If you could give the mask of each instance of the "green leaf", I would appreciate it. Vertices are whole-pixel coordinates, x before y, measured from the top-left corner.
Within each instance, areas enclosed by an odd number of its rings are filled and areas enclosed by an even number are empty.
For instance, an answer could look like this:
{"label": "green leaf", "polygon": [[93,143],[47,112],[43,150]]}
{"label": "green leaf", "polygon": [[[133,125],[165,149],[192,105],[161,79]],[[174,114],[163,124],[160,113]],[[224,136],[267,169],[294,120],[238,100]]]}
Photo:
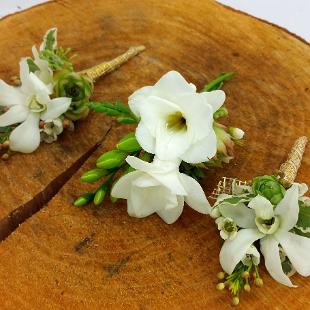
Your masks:
{"label": "green leaf", "polygon": [[302,229],[304,228],[299,227],[295,227],[290,231],[298,235],[305,237],[310,238],[310,231],[309,227],[307,230]]}
{"label": "green leaf", "polygon": [[52,51],[55,50],[57,44],[56,37],[57,33],[57,29],[55,28],[51,28],[53,29],[48,30],[44,37],[44,50],[48,50]]}
{"label": "green leaf", "polygon": [[29,71],[33,73],[37,71],[40,71],[40,69],[35,63],[33,59],[29,58],[28,57],[27,62],[29,69]]}
{"label": "green leaf", "polygon": [[121,116],[117,118],[118,123],[123,124],[136,124],[138,123],[137,119],[134,119],[130,117],[126,116]]}
{"label": "green leaf", "polygon": [[215,79],[208,84],[204,86],[203,91],[207,92],[219,89],[223,86],[224,81],[225,81],[231,78],[236,73],[232,72],[226,72],[228,73],[223,73],[221,74]]}
{"label": "green leaf", "polygon": [[299,201],[299,213],[298,220],[296,226],[305,229],[310,228],[310,207],[305,205],[302,201]]}
{"label": "green leaf", "polygon": [[135,124],[139,122],[139,120],[133,113],[128,106],[124,104],[119,102],[115,103],[107,102],[90,102],[88,107],[96,112],[103,113],[109,116],[116,117],[118,122],[124,124]]}

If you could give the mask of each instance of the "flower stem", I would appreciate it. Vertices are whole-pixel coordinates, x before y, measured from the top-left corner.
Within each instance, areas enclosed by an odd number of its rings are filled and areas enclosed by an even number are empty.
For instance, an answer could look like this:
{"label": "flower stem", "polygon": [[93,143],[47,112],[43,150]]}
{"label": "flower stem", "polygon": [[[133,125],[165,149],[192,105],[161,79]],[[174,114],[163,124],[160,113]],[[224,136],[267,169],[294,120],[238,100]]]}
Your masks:
{"label": "flower stem", "polygon": [[78,73],[88,76],[94,83],[98,78],[99,78],[115,70],[125,63],[130,59],[137,55],[141,52],[145,50],[145,46],[139,46],[135,47],[130,47],[127,52],[126,52],[110,61],[102,63],[88,69],[84,70]]}
{"label": "flower stem", "polygon": [[278,175],[281,181],[285,187],[290,187],[293,182],[294,182],[300,166],[305,149],[308,140],[306,136],[302,136],[297,139],[294,144],[290,152],[286,161],[282,164],[281,165],[279,170]]}

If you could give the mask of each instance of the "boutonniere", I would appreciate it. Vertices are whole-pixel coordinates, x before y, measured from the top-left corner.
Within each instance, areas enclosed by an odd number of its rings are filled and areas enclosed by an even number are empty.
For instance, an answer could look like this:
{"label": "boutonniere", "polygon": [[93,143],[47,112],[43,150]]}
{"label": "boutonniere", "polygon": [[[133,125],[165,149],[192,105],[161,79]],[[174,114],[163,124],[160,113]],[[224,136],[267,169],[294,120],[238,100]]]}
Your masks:
{"label": "boutonniere", "polygon": [[96,168],[85,173],[80,179],[84,182],[99,182],[99,186],[92,192],[84,194],[75,201],[75,206],[82,206],[92,201],[96,205],[102,204],[104,197],[109,194],[113,202],[118,198],[127,199],[127,210],[129,215],[140,218],[156,213],[168,224],[175,222],[181,214],[185,203],[198,212],[207,214],[211,211],[211,207],[199,183],[205,172],[209,166],[219,166],[230,161],[233,157],[233,149],[235,144],[241,144],[244,133],[241,129],[222,125],[219,120],[229,114],[224,104],[226,94],[220,89],[224,82],[234,74],[230,72],[223,74],[204,87],[201,92],[197,92],[195,85],[188,83],[180,73],[172,71],[165,74],[154,86],[146,86],[134,92],[129,98],[127,105],[121,103],[93,102],[89,105],[91,109],[117,118],[119,123],[136,124],[136,130],[127,134],[116,144],[116,148],[100,156],[97,161]]}
{"label": "boutonniere", "polygon": [[103,63],[81,72],[76,72],[73,67],[72,60],[76,56],[72,54],[70,48],[57,47],[57,28],[51,28],[46,33],[38,51],[34,45],[32,49],[33,56],[24,58],[20,62],[20,76],[14,78],[14,86],[9,85],[0,79],[0,153],[3,159],[7,159],[12,152],[31,153],[37,149],[41,141],[51,143],[57,140],[57,136],[62,133],[64,129],[74,129],[74,121],[87,117],[89,110],[88,104],[94,89],[94,83],[96,79],[116,69],[129,59],[144,50],[143,46],[130,48],[127,52],[108,62]]}
{"label": "boutonniere", "polygon": [[263,281],[259,273],[259,267],[261,263],[261,254],[264,258],[264,262],[267,270],[272,277],[281,284],[291,287],[295,287],[289,277],[296,272],[303,276],[310,276],[310,198],[304,196],[308,189],[307,184],[299,184],[294,182],[305,148],[307,137],[301,137],[296,142],[285,163],[281,165],[277,176],[261,176],[253,178],[251,182],[244,182],[234,179],[223,179],[213,193],[212,197],[217,199],[210,215],[214,218],[224,243],[219,255],[220,263],[224,271],[219,273],[218,277],[223,281],[216,286],[220,290],[227,288],[231,291],[233,304],[238,304],[241,291],[250,291],[252,283],[262,287]]}

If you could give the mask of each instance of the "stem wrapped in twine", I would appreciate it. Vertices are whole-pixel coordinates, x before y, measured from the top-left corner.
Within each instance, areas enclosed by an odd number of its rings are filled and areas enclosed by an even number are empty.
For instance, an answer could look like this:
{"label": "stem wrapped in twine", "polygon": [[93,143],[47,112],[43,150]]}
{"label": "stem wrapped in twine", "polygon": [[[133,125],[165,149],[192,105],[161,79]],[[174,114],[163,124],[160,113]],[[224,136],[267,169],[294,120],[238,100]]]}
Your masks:
{"label": "stem wrapped in twine", "polygon": [[145,46],[138,46],[136,47],[130,47],[127,52],[126,52],[110,61],[102,63],[88,69],[84,70],[80,72],[79,73],[88,77],[94,82],[99,78],[115,70],[130,59],[132,58],[141,52],[145,50]]}
{"label": "stem wrapped in twine", "polygon": [[[289,154],[287,159],[280,167],[278,171],[278,177],[282,183],[286,188],[290,187],[295,180],[300,166],[305,149],[308,140],[306,136],[302,136],[297,139],[294,144]],[[219,182],[209,197],[211,199],[216,200],[220,194],[227,194],[232,195],[232,188],[234,184],[245,185],[250,184],[247,182],[232,178],[223,177]]]}
{"label": "stem wrapped in twine", "polygon": [[279,169],[278,176],[281,181],[285,187],[287,187],[291,186],[293,182],[294,182],[298,172],[298,170],[301,164],[302,159],[305,149],[308,140],[306,136],[302,136],[297,139],[294,144],[290,152],[286,161],[282,164],[281,165]]}

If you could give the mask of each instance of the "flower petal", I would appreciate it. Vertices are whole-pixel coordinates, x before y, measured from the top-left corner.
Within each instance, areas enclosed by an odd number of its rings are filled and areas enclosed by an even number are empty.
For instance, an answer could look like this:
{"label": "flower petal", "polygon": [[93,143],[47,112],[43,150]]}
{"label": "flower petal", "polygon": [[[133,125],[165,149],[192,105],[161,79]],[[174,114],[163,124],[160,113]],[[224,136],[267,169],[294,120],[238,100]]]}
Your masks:
{"label": "flower petal", "polygon": [[225,217],[227,217],[233,219],[236,224],[240,227],[245,228],[254,228],[256,227],[255,222],[255,211],[249,208],[243,203],[237,204],[239,205],[233,205],[222,203],[219,206],[219,210],[221,214]]}
{"label": "flower petal", "polygon": [[275,209],[275,214],[280,216],[281,221],[280,222],[280,229],[285,231],[289,231],[290,230],[294,227],[297,222],[298,218],[299,210],[298,198],[299,200],[298,186],[297,184],[293,184],[286,192],[283,198]]}
{"label": "flower petal", "polygon": [[128,104],[130,108],[135,115],[139,117],[140,115],[140,109],[142,105],[146,102],[148,96],[150,96],[153,88],[153,86],[146,86],[141,88],[136,91],[130,96],[128,100]]}
{"label": "flower petal", "polygon": [[160,79],[154,86],[155,91],[156,89],[156,93],[164,96],[168,95],[170,97],[171,95],[178,94],[178,95],[188,93],[195,93],[197,89],[193,87],[193,84],[188,83],[180,73],[176,71],[170,71],[160,78]]}
{"label": "flower petal", "polygon": [[8,107],[16,105],[24,105],[26,101],[26,97],[22,92],[20,87],[14,87],[7,84],[2,80],[0,80],[0,106],[6,106]]}
{"label": "flower petal", "polygon": [[[50,95],[51,93],[51,89],[33,73],[31,71],[29,74],[27,83],[28,87],[28,92],[33,94],[42,93]],[[24,83],[21,85],[24,86]]]}
{"label": "flower petal", "polygon": [[256,229],[243,229],[238,231],[236,237],[232,240],[226,240],[224,243],[220,252],[220,262],[223,270],[229,274],[231,274],[236,266],[242,259],[251,245],[257,240],[263,237],[265,235],[261,233]]}
{"label": "flower petal", "polygon": [[67,111],[71,103],[71,98],[64,97],[60,97],[58,98],[52,99],[47,106],[47,110],[42,113],[41,114],[41,119],[44,120],[51,120],[55,119],[60,116]]}
{"label": "flower petal", "polygon": [[[129,209],[133,212],[130,215],[135,217],[142,218],[161,210],[168,209],[172,209],[178,206],[177,196],[171,193],[170,190],[163,186],[140,187],[135,185],[131,187],[130,196],[128,200],[131,204]],[[147,179],[152,177],[144,175],[140,177]]]}
{"label": "flower petal", "polygon": [[24,105],[16,105],[14,106],[13,106],[5,113],[1,115],[0,116],[0,126],[4,127],[7,126],[15,124],[20,123],[26,120],[27,117],[29,112],[28,108]]}
{"label": "flower petal", "polygon": [[139,171],[134,171],[123,176],[116,182],[112,188],[111,195],[113,197],[117,198],[128,199],[130,195],[130,191],[133,181],[143,175],[143,173]]}
{"label": "flower petal", "polygon": [[216,155],[217,149],[217,140],[216,135],[213,129],[211,129],[210,133],[206,137],[192,145],[191,145],[189,149],[187,149],[185,153],[181,155],[182,160],[183,160],[188,163],[197,163],[204,162],[209,160]]}
{"label": "flower petal", "polygon": [[147,99],[147,101],[141,106],[140,111],[141,119],[146,127],[149,129],[151,134],[155,137],[157,128],[161,124],[166,127],[167,117],[170,115],[180,111],[180,108],[175,104],[169,101],[158,97],[152,96]]}
{"label": "flower petal", "polygon": [[143,122],[140,122],[137,127],[136,130],[135,134],[136,138],[143,149],[147,152],[153,154],[155,153],[155,139],[151,134],[147,127],[145,126],[144,126]]}
{"label": "flower petal", "polygon": [[226,98],[225,92],[221,90],[213,90],[215,91],[207,92],[202,92],[201,95],[202,96],[205,98],[206,103],[212,106],[213,112],[213,113],[217,111],[224,103]]}
{"label": "flower petal", "polygon": [[196,180],[189,176],[185,174],[181,174],[181,180],[187,193],[187,194],[184,198],[186,203],[193,209],[203,214],[208,214],[211,212],[211,208],[210,204],[207,199],[203,190],[199,183]]}
{"label": "flower petal", "polygon": [[182,196],[177,196],[178,206],[174,207],[175,208],[162,210],[157,211],[157,214],[166,222],[164,223],[170,224],[174,223],[180,216],[182,213],[183,212],[184,200]]}
{"label": "flower petal", "polygon": [[248,205],[251,209],[255,210],[256,217],[258,217],[264,219],[271,219],[274,215],[274,211],[273,206],[269,200],[262,196],[258,195],[252,199],[249,203]]}
{"label": "flower petal", "polygon": [[162,163],[156,163],[155,159],[153,163],[149,163],[142,160],[133,156],[128,156],[126,159],[127,163],[132,167],[136,169],[144,172],[148,174],[154,178],[164,186],[170,189],[173,194],[180,195],[186,195],[187,193],[184,188],[183,184],[181,183],[179,171],[176,169],[179,167],[172,162],[159,161]]}
{"label": "flower petal", "polygon": [[294,287],[294,286],[290,280],[285,274],[283,271],[279,252],[279,243],[275,238],[271,236],[267,236],[260,241],[260,248],[265,260],[265,264],[266,268],[270,274],[274,279],[280,283],[290,287]]}
{"label": "flower petal", "polygon": [[39,113],[29,113],[27,119],[20,125],[13,130],[10,136],[10,148],[14,151],[25,153],[30,153],[36,150],[40,143],[39,117]]}
{"label": "flower petal", "polygon": [[168,130],[165,124],[162,124],[157,127],[155,147],[155,153],[157,157],[163,160],[174,160],[178,158],[181,158],[184,153],[188,150],[191,145],[192,140],[188,132],[184,131],[176,131]]}
{"label": "flower petal", "polygon": [[205,103],[204,97],[199,94],[193,93],[195,94],[187,94],[177,97],[177,102],[175,103],[179,106],[184,118],[186,119],[187,131],[191,133],[191,135],[194,139],[194,143],[195,142],[202,139],[207,136],[213,127],[213,110],[211,105]]}
{"label": "flower petal", "polygon": [[309,238],[297,235],[290,232],[280,232],[275,236],[281,245],[292,264],[298,273],[304,276],[310,276],[310,240]]}

